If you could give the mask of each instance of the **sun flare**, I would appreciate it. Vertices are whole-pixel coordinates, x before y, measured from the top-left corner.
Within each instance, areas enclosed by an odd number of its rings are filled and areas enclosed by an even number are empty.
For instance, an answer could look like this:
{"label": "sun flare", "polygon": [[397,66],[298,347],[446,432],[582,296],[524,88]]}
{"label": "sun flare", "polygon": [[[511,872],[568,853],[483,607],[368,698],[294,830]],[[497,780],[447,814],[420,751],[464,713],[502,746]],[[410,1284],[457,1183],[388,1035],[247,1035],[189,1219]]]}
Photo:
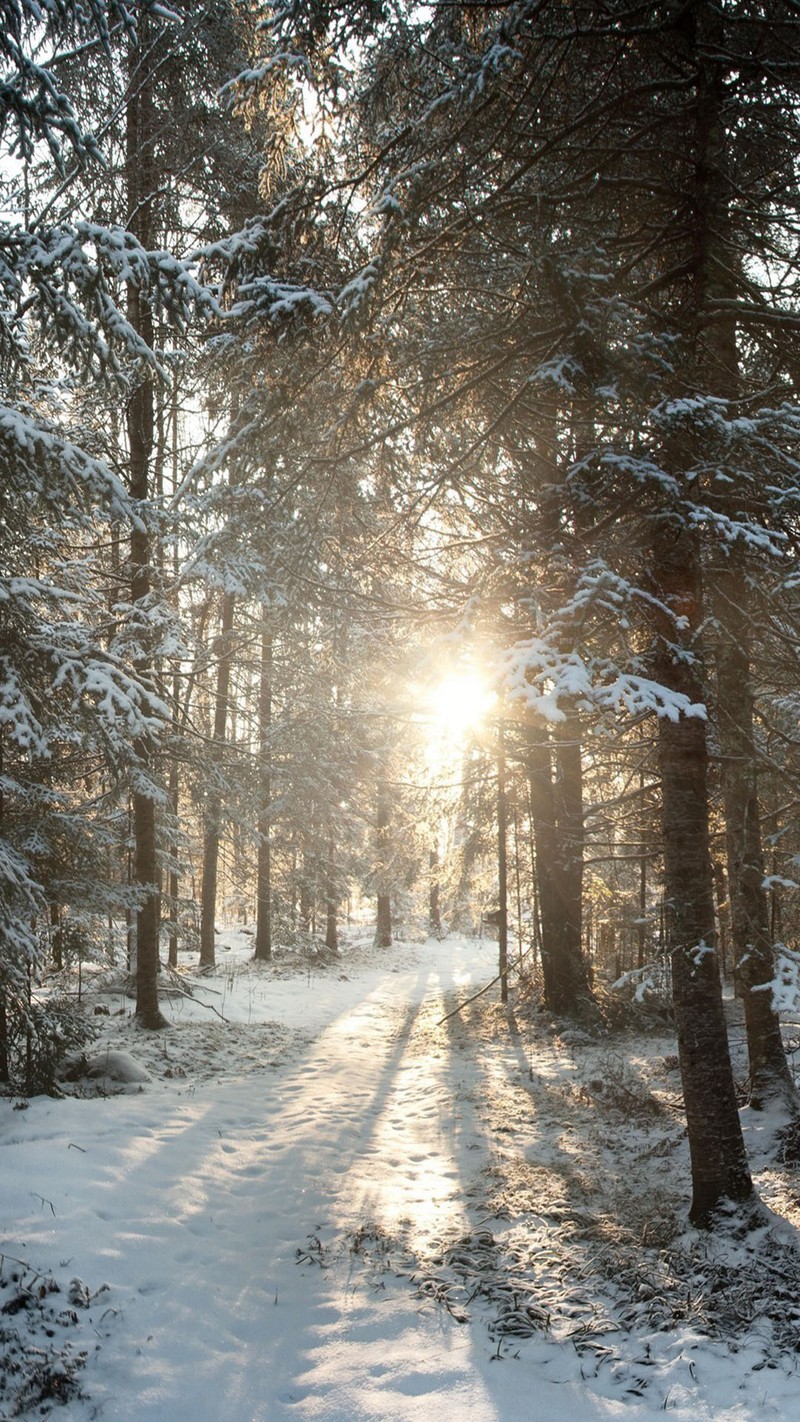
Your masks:
{"label": "sun flare", "polygon": [[496,695],[479,671],[472,669],[463,669],[450,672],[429,691],[426,709],[434,724],[435,733],[447,738],[451,743],[461,743],[470,732],[476,731],[486,719],[496,702]]}

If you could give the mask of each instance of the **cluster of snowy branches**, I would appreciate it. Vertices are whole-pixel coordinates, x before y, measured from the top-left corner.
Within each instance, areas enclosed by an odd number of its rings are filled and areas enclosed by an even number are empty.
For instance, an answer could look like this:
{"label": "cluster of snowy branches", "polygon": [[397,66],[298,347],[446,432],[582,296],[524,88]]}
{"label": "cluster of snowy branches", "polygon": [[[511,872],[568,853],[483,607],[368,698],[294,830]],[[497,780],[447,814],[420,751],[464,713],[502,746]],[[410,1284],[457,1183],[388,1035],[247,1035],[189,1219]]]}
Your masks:
{"label": "cluster of snowy branches", "polygon": [[[256,914],[256,957],[270,955],[273,933],[323,935],[335,952],[340,906],[353,884],[378,899],[380,939],[416,891],[438,931],[442,913],[475,915],[469,886],[489,864],[475,897],[506,899],[491,847],[507,809],[486,744],[464,751],[457,795],[427,792],[413,669],[472,646],[488,648],[509,757],[518,929],[527,923],[549,1008],[590,1018],[598,1012],[586,942],[601,956],[616,933],[607,905],[624,900],[636,962],[610,962],[611,976],[639,973],[656,947],[671,970],[695,1173],[695,1217],[750,1191],[726,1046],[715,944],[729,941],[745,993],[753,1091],[796,1105],[771,996],[775,941],[795,926],[788,868],[797,852],[797,539],[800,412],[796,401],[799,21],[789,0],[744,8],[696,0],[686,6],[517,0],[503,7],[293,4],[185,7],[8,0],[1,8],[0,424],[2,563],[0,567],[0,994],[19,1035],[29,1020],[31,976],[64,945],[66,920],[123,919],[142,1023],[159,1025],[157,978],[162,936],[174,964],[189,921],[198,929],[201,964],[213,962],[215,913],[225,886]],[[604,931],[586,930],[604,904]]]}

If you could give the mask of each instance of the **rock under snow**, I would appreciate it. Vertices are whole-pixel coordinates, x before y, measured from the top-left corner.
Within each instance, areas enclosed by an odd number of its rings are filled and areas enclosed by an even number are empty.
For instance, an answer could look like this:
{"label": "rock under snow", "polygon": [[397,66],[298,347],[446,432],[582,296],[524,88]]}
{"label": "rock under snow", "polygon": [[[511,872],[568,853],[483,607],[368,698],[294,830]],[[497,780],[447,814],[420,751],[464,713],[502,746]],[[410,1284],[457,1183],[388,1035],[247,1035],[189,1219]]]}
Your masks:
{"label": "rock under snow", "polygon": [[151,1081],[149,1073],[128,1053],[120,1050],[110,1050],[104,1049],[90,1056],[82,1054],[68,1058],[64,1070],[64,1079],[69,1081],[90,1080],[99,1085],[109,1084],[117,1088],[121,1087],[140,1086]]}

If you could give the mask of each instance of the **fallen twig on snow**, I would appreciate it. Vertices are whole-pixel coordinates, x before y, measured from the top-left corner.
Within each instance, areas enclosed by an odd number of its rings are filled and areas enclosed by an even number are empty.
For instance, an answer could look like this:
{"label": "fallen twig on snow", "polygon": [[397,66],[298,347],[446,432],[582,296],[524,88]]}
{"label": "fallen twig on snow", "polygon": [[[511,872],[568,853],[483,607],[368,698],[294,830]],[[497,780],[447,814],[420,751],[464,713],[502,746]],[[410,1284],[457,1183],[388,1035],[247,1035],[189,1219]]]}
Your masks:
{"label": "fallen twig on snow", "polygon": [[435,1026],[440,1026],[456,1015],[466,1007],[486,993],[492,987],[501,981],[503,977],[513,973],[521,975],[522,967],[516,963],[508,966],[505,974],[499,973],[479,990],[459,1004],[436,1022]]}

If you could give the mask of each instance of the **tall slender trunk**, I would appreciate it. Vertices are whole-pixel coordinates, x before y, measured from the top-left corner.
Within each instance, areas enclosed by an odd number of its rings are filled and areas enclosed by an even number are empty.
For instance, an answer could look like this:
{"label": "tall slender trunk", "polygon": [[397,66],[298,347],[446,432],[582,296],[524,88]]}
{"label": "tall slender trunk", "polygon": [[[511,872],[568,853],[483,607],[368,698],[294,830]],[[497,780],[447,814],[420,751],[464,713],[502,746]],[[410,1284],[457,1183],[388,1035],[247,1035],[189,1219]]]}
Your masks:
{"label": "tall slender trunk", "polygon": [[528,778],[528,851],[530,867],[532,930],[531,934],[532,968],[534,972],[541,961],[542,949],[542,935],[541,910],[536,859],[536,845],[533,800],[534,800],[529,771]]}
{"label": "tall slender trunk", "polygon": [[[265,624],[262,631],[259,700],[259,801],[256,910],[255,960],[268,961],[272,956],[271,919],[271,882],[270,805],[272,794],[272,761],[271,738],[273,666],[273,642]],[[266,607],[262,612],[266,620]]]}
{"label": "tall slender trunk", "polygon": [[326,921],[325,946],[332,952],[338,952],[339,947],[338,926],[338,898],[334,839],[331,833],[328,844],[325,877],[325,899]]}
{"label": "tall slender trunk", "polygon": [[[171,968],[178,968],[178,925],[179,865],[178,821],[180,786],[178,761],[174,752],[170,759],[169,776],[169,802],[172,819],[171,860],[168,885],[169,913],[168,963]],[[172,496],[176,495],[179,485],[179,376],[177,368],[174,372],[170,400],[170,461]],[[177,673],[173,676],[172,691],[173,720],[176,727],[180,722],[180,679]],[[179,567],[179,550],[176,544],[174,550],[172,571],[177,586]]]}
{"label": "tall slender trunk", "polygon": [[558,723],[555,730],[556,752],[556,779],[554,789],[556,832],[556,881],[559,906],[559,947],[554,966],[555,980],[554,991],[559,1010],[579,1015],[587,1010],[591,997],[587,967],[582,940],[582,910],[584,842],[582,750],[580,717],[569,712],[564,722]]}
{"label": "tall slender trunk", "polygon": [[[748,1201],[753,1192],[744,1146],[731,1066],[716,947],[707,783],[708,759],[705,717],[681,713],[677,718],[659,718],[659,765],[661,777],[664,868],[674,1005],[691,1162],[693,1193],[690,1218],[703,1225],[723,1200]],[[656,526],[653,548],[653,575],[660,599],[691,621],[683,646],[675,646],[681,635],[670,618],[661,627],[656,659],[659,683],[696,704],[702,700],[702,684],[688,633],[698,628],[701,615],[699,561],[694,537],[678,521],[663,517]]]}
{"label": "tall slender trunk", "polygon": [[55,970],[60,971],[64,965],[62,916],[60,904],[50,903],[50,924],[52,932],[51,938],[52,952],[52,962]]}
{"label": "tall slender trunk", "polygon": [[[146,737],[137,738],[134,749],[139,768],[131,798],[134,846],[133,878],[140,898],[136,921],[136,1016],[141,1025],[154,1031],[165,1025],[158,1001],[160,903],[155,794],[141,785],[154,772],[155,748]],[[156,186],[153,144],[155,129],[148,23],[146,13],[139,16],[138,37],[129,50],[129,80],[126,104],[126,173],[129,228],[146,249],[154,245],[153,197]],[[132,499],[144,510],[149,497],[150,465],[154,440],[154,393],[151,373],[145,368],[140,371],[128,403],[126,417],[129,452],[129,486]],[[139,618],[141,652],[137,660],[137,672],[146,678],[152,674],[151,638],[146,624],[151,590],[152,547],[146,512],[132,528],[130,554],[132,604]],[[152,312],[148,296],[130,282],[127,293],[128,319],[147,347],[152,350],[154,334]]]}
{"label": "tall slender trunk", "polygon": [[529,725],[526,753],[535,854],[535,864],[541,935],[541,956],[545,1002],[552,1011],[579,1017],[591,1007],[591,993],[582,941],[583,821],[580,719],[571,713],[557,728],[554,737],[548,728]]}
{"label": "tall slender trunk", "polygon": [[551,1009],[555,1007],[556,990],[555,963],[557,956],[557,925],[558,911],[555,880],[556,846],[551,744],[547,727],[533,725],[530,721],[527,726],[526,767],[528,776],[535,874],[541,936],[540,951],[545,1002]]}
{"label": "tall slender trunk", "polygon": [[[7,1083],[9,1079],[9,1056],[7,994],[7,982],[0,963],[0,1082]],[[2,781],[4,770],[4,759],[3,742],[4,728],[0,725],[0,836],[4,833],[5,805]]]}
{"label": "tall slender trunk", "polygon": [[429,876],[428,909],[429,933],[439,939],[442,935],[442,925],[440,900],[439,855],[438,847],[434,845],[429,852]]}
{"label": "tall slender trunk", "polygon": [[7,997],[5,985],[1,985],[0,990],[0,1082],[8,1083],[10,1078],[7,1009]]}
{"label": "tall slender trunk", "polygon": [[753,700],[746,573],[733,549],[724,570],[718,571],[715,578],[720,634],[717,656],[718,727],[726,833],[731,935],[736,973],[741,981],[750,1067],[751,1105],[758,1107],[776,1098],[796,1112],[799,1105],[769,987],[774,977],[774,957],[768,898],[764,885],[765,872],[758,793],[757,756],[753,726]]}
{"label": "tall slender trunk", "polygon": [[499,971],[502,1004],[508,1003],[508,885],[507,862],[507,818],[506,759],[504,722],[501,716],[498,727],[497,770],[497,823],[498,845],[498,907]]}
{"label": "tall slender trunk", "polygon": [[380,780],[378,784],[376,825],[377,843],[377,913],[375,943],[377,947],[386,948],[392,945],[392,923],[391,896],[389,890],[389,870],[391,805],[389,789],[385,781]]}
{"label": "tall slender trunk", "polygon": [[[662,821],[667,927],[672,967],[673,995],[692,1172],[692,1220],[707,1224],[724,1201],[749,1202],[754,1196],[737,1106],[722,999],[714,913],[714,885],[709,832],[707,727],[704,715],[681,713],[659,717],[659,762],[662,784]],[[679,394],[718,392],[720,351],[707,315],[718,274],[718,224],[724,222],[724,41],[722,12],[709,0],[696,0],[688,6],[680,37],[695,78],[691,126],[686,135],[692,162],[686,197],[691,226],[688,236],[685,298],[680,328]],[[705,683],[699,649],[704,613],[700,549],[687,506],[696,498],[698,464],[702,457],[697,434],[677,429],[665,441],[664,458],[677,490],[673,499],[665,493],[663,506],[653,522],[651,551],[653,588],[662,611],[654,611],[656,638],[654,666],[660,684],[696,705],[704,701]]]}
{"label": "tall slender trunk", "polygon": [[225,747],[229,700],[229,690],[232,659],[232,637],[235,603],[234,594],[226,593],[223,598],[220,633],[217,645],[218,651],[217,674],[214,707],[213,737],[209,753],[209,783],[205,802],[199,964],[202,969],[215,966],[215,927],[222,802],[220,783]]}
{"label": "tall slender trunk", "polygon": [[523,932],[523,905],[522,870],[520,848],[520,832],[517,794],[515,793],[512,800],[512,813],[514,864],[514,877],[517,943],[519,972],[522,976],[524,965]]}
{"label": "tall slender trunk", "polygon": [[[168,964],[172,969],[178,967],[178,909],[179,879],[177,866],[178,846],[174,837],[171,847],[171,859],[168,884],[169,906]],[[177,762],[174,757],[170,762],[168,791],[170,810],[175,825],[177,825],[179,808],[179,775]],[[173,702],[177,705],[177,695]]]}
{"label": "tall slender trunk", "polygon": [[642,802],[641,807],[642,811],[640,832],[641,836],[641,854],[639,864],[639,883],[637,937],[637,967],[640,971],[644,968],[647,922],[648,853],[646,825],[644,811],[644,795],[645,779],[643,769],[639,774],[639,789]]}
{"label": "tall slender trunk", "polygon": [[[543,731],[538,744],[530,743],[529,783],[531,791],[542,938],[542,958],[545,999],[551,1010],[580,1018],[593,1010],[593,1001],[582,938],[584,836],[581,719],[568,700],[562,708],[564,720]],[[566,466],[558,431],[557,404],[553,400],[542,421],[539,452],[550,475],[540,502],[541,532],[545,546],[552,551],[545,615],[569,601],[575,584],[575,568],[566,551],[564,517]],[[574,399],[570,420],[570,437],[573,463],[579,464],[594,447],[594,399],[585,391]],[[563,651],[569,651],[569,633],[565,630]]]}
{"label": "tall slender trunk", "polygon": [[306,933],[312,932],[314,927],[314,896],[310,884],[305,876],[307,872],[307,862],[304,857],[304,876],[300,881],[299,902],[299,908],[300,918],[303,928]]}
{"label": "tall slender trunk", "polygon": [[[747,554],[738,541],[727,547],[714,566],[714,610],[717,626],[717,715],[725,821],[731,934],[734,962],[744,1007],[753,1105],[759,1105],[769,1098],[780,1099],[797,1113],[800,1104],[783,1047],[778,1016],[773,1010],[770,986],[775,974],[767,896],[764,887],[764,863],[758,795],[758,765],[753,722],[750,598]],[[700,51],[697,126],[697,184],[696,299],[700,313],[716,303],[713,319],[703,318],[697,341],[699,374],[712,394],[732,402],[739,398],[741,381],[736,321],[731,312],[735,304],[739,253],[730,235],[731,186],[724,119],[727,96],[723,60],[725,35],[721,11],[708,0],[698,4],[697,40]],[[734,519],[741,514],[742,491],[737,485],[737,497],[731,509]]]}
{"label": "tall slender trunk", "polygon": [[728,899],[727,880],[724,867],[720,862],[715,861],[712,866],[716,901],[717,919],[719,927],[719,943],[721,974],[724,981],[727,971],[728,925],[730,910]]}

